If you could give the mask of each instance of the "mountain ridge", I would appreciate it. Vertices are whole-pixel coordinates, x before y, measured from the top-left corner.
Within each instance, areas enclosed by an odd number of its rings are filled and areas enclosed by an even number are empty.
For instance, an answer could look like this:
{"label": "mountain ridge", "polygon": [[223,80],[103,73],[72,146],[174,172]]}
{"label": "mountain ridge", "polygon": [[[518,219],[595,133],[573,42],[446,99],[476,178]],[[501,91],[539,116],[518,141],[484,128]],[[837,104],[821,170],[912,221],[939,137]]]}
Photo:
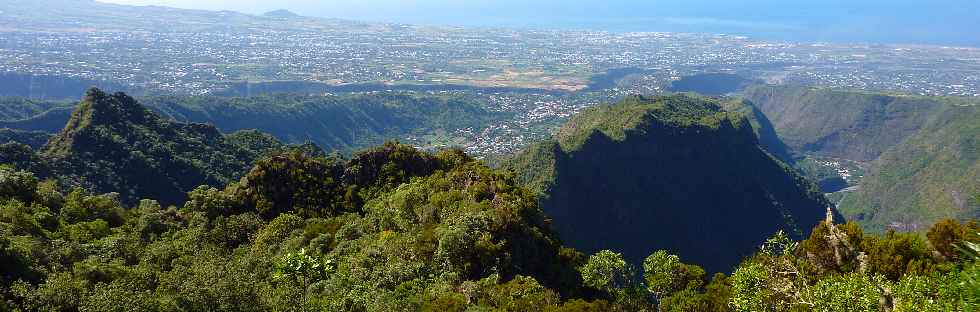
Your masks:
{"label": "mountain ridge", "polygon": [[38,152],[38,157],[49,163],[65,185],[86,185],[99,192],[117,192],[125,202],[133,202],[143,198],[153,198],[167,204],[177,204],[183,201],[188,191],[200,185],[222,186],[242,175],[261,155],[288,148],[274,139],[255,132],[245,132],[227,136],[222,134],[212,125],[173,122],[159,116],[124,93],[107,94],[97,89],[90,89],[72,113],[71,117],[62,130],[51,138]]}
{"label": "mountain ridge", "polygon": [[[601,246],[622,253],[631,262],[638,263],[648,250],[664,249],[703,265],[708,270],[723,271],[754,251],[761,242],[780,229],[800,238],[825,217],[829,203],[815,187],[761,147],[748,120],[739,113],[723,111],[719,102],[702,98],[677,95],[656,98],[631,97],[618,104],[591,109],[575,117],[559,131],[554,140],[533,146],[504,166],[516,172],[523,182],[543,194],[542,207],[552,218],[557,230],[570,245],[587,253],[597,251]],[[689,248],[709,241],[724,242],[725,249],[706,251]],[[603,229],[598,231],[585,231],[581,229]]]}

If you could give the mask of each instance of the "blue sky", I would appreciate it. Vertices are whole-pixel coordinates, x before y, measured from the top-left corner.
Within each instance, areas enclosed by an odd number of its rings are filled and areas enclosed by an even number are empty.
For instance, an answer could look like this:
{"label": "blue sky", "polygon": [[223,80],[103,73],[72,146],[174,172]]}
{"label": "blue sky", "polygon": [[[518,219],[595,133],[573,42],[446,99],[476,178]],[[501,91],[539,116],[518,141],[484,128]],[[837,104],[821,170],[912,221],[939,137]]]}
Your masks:
{"label": "blue sky", "polygon": [[188,8],[233,10],[251,13],[259,13],[284,7],[303,15],[344,18],[362,20],[430,24],[600,29],[615,31],[684,31],[743,34],[764,38],[815,41],[906,43],[923,43],[980,46],[980,1],[974,0],[756,0],[727,1],[713,0],[487,0],[452,1],[448,0],[125,0],[100,0],[106,2],[134,4],[154,4]]}

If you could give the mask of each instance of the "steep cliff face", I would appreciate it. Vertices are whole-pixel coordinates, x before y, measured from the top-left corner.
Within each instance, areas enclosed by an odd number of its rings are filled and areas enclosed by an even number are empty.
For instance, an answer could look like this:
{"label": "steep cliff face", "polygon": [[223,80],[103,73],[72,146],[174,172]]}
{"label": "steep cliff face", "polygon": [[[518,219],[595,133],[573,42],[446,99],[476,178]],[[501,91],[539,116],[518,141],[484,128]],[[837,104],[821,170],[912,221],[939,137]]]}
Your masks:
{"label": "steep cliff face", "polygon": [[[653,250],[666,249],[714,271],[724,271],[755,251],[764,239],[781,230],[800,238],[824,217],[828,203],[816,188],[762,148],[747,119],[739,113],[726,112],[714,101],[684,96],[654,98],[631,97],[621,103],[588,111],[572,119],[556,136],[556,140],[533,147],[510,163],[524,181],[543,191],[542,204],[557,230],[569,245],[587,252],[608,248],[620,252],[634,263],[638,263]],[[720,247],[715,249],[696,248],[706,244]]]}

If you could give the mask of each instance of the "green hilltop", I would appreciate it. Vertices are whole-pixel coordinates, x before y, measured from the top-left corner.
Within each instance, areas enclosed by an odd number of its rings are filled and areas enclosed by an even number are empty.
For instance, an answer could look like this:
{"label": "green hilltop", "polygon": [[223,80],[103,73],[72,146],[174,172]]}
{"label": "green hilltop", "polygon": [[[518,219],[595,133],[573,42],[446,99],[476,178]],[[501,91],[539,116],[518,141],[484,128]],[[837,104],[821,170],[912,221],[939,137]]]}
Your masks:
{"label": "green hilltop", "polygon": [[[724,111],[718,101],[684,95],[652,98],[630,97],[617,104],[590,109],[574,117],[558,132],[554,141],[537,144],[513,159],[507,166],[518,174],[522,181],[542,194],[542,208],[553,218],[556,229],[573,246],[587,252],[608,249],[624,253],[627,259],[638,264],[650,249],[668,249],[711,270],[723,271],[753,252],[764,239],[781,230],[799,238],[822,219],[830,204],[815,187],[761,147],[749,120],[741,113]],[[716,244],[726,247],[707,250],[695,246]]]}
{"label": "green hilltop", "polygon": [[258,158],[271,151],[285,148],[285,146],[267,135],[255,132],[243,132],[225,136],[212,126],[202,124],[178,123],[161,117],[125,94],[108,94],[92,88],[77,106],[63,129],[43,145],[33,159],[22,161],[20,167],[42,167],[65,186],[84,186],[98,192],[117,192],[126,203],[132,203],[142,198],[153,198],[169,204],[183,202],[187,192],[200,185],[222,186],[241,176]]}

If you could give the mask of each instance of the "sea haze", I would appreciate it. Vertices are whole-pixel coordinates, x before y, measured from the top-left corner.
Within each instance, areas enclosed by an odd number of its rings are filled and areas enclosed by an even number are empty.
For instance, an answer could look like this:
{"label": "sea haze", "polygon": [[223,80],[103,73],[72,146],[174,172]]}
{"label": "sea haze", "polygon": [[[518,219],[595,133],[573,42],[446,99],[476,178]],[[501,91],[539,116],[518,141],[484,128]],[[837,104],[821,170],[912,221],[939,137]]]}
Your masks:
{"label": "sea haze", "polygon": [[753,0],[733,1],[711,0],[611,0],[601,1],[569,0],[482,0],[460,1],[438,0],[368,0],[358,1],[336,0],[284,0],[275,2],[251,0],[102,0],[108,2],[136,4],[155,4],[208,9],[227,9],[253,13],[285,8],[304,15],[404,23],[496,27],[518,27],[634,31],[702,32],[746,35],[758,38],[779,40],[876,43],[908,43],[965,46],[980,46],[980,38],[974,31],[980,27],[980,0],[859,0],[783,1],[777,0]]}

